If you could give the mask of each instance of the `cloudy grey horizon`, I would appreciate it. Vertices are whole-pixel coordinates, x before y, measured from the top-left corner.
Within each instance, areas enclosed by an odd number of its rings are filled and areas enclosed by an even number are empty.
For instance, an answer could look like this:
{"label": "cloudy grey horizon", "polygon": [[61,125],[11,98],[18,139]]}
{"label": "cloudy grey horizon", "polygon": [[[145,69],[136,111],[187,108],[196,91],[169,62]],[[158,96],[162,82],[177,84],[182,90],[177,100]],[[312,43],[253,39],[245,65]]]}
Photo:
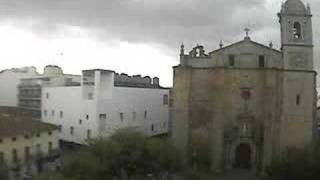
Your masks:
{"label": "cloudy grey horizon", "polygon": [[[271,40],[278,50],[280,46],[280,27],[277,14],[280,10],[282,0],[89,0],[0,0],[0,47],[2,51],[0,55],[0,70],[16,67],[34,66],[41,70],[45,65],[50,64],[61,66],[66,74],[80,74],[83,69],[99,68],[115,70],[116,72],[125,73],[132,75],[139,74],[146,76],[159,76],[162,86],[172,86],[172,66],[179,64],[179,46],[183,41],[187,51],[197,44],[205,45],[206,53],[218,48],[220,40],[226,45],[242,40],[245,35],[244,28],[251,28],[250,36],[253,41],[268,45]],[[320,55],[320,25],[320,1],[314,0],[302,0],[310,4],[313,16],[313,31],[315,51],[315,63],[318,70],[318,60]]]}

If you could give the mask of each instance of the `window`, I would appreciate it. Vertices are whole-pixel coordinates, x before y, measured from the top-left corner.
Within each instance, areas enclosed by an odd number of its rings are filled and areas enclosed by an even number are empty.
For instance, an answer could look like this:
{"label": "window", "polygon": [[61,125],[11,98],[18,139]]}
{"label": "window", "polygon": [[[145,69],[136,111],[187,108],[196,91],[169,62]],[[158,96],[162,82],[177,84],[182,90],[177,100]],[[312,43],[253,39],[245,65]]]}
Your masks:
{"label": "window", "polygon": [[166,126],[166,122],[163,122],[163,123],[162,127],[165,128]]}
{"label": "window", "polygon": [[49,130],[48,135],[51,136],[52,134],[51,130],[50,132]]}
{"label": "window", "polygon": [[90,139],[91,137],[91,130],[89,128],[87,131],[87,139]]}
{"label": "window", "polygon": [[49,93],[47,91],[46,95],[46,99],[49,99]]}
{"label": "window", "polygon": [[106,129],[106,114],[99,114],[99,124],[100,122],[99,127],[99,131],[105,131]]}
{"label": "window", "polygon": [[4,154],[3,152],[0,152],[0,163],[4,163],[5,159]]}
{"label": "window", "polygon": [[166,94],[167,95],[163,95],[163,103],[164,105],[168,105],[169,100],[168,99],[168,95]]}
{"label": "window", "polygon": [[294,39],[300,39],[301,37],[301,26],[299,22],[295,22],[293,28],[293,35]]}
{"label": "window", "polygon": [[36,137],[40,137],[40,133],[38,133],[37,132]]}
{"label": "window", "polygon": [[26,135],[25,134],[24,139],[29,139],[29,137],[30,136]]}
{"label": "window", "polygon": [[122,112],[120,112],[120,121],[123,122],[124,117],[124,113]]}
{"label": "window", "polygon": [[229,64],[230,66],[234,66],[235,64],[235,56],[233,55],[229,55]]}
{"label": "window", "polygon": [[36,153],[39,154],[41,153],[41,145],[40,144],[36,144]]}
{"label": "window", "polygon": [[30,147],[26,146],[24,149],[25,153],[25,159],[26,161],[30,160]]}
{"label": "window", "polygon": [[48,153],[52,153],[53,145],[52,147],[52,142],[48,142]]}
{"label": "window", "polygon": [[147,111],[145,109],[144,114],[144,119],[147,119]]}
{"label": "window", "polygon": [[93,93],[88,93],[88,100],[92,100],[93,98]]}
{"label": "window", "polygon": [[296,98],[296,105],[300,105],[301,101],[300,95],[297,95]]}
{"label": "window", "polygon": [[63,118],[63,111],[60,111],[60,118]]}
{"label": "window", "polygon": [[151,131],[154,131],[154,124],[152,124],[151,127]]}
{"label": "window", "polygon": [[265,56],[264,55],[260,55],[259,58],[259,66],[260,68],[265,67]]}
{"label": "window", "polygon": [[82,120],[80,118],[79,120],[79,125],[83,124],[82,123]]}
{"label": "window", "polygon": [[62,132],[62,125],[58,125],[58,131],[61,132]]}
{"label": "window", "polygon": [[55,111],[53,109],[51,112],[52,117],[54,117],[55,113]]}
{"label": "window", "polygon": [[136,120],[136,112],[132,112],[132,119],[135,120]]}
{"label": "window", "polygon": [[86,116],[86,120],[89,120],[89,115],[87,114]]}
{"label": "window", "polygon": [[4,142],[2,141],[4,140],[0,139],[0,143]]}
{"label": "window", "polygon": [[70,135],[74,135],[74,127],[72,125],[70,128]]}
{"label": "window", "polygon": [[44,112],[44,117],[47,117],[47,110],[44,110],[43,114]]}
{"label": "window", "polygon": [[99,114],[99,119],[106,119],[106,114]]}
{"label": "window", "polygon": [[12,162],[17,163],[18,161],[18,156],[17,149],[13,149],[12,152]]}
{"label": "window", "polygon": [[171,97],[169,101],[169,106],[172,107],[173,107],[173,99]]}
{"label": "window", "polygon": [[12,141],[16,141],[17,139],[18,138],[14,137],[13,136]]}

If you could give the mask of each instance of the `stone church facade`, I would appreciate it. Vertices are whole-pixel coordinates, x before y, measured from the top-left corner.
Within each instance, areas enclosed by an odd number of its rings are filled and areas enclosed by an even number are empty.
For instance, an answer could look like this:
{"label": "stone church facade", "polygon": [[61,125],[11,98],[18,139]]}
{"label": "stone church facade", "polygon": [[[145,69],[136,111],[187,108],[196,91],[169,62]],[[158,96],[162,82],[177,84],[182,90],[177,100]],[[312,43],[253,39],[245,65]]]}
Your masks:
{"label": "stone church facade", "polygon": [[313,141],[316,131],[316,73],[313,67],[313,46],[311,12],[309,6],[305,6],[300,0],[287,0],[278,14],[281,30],[281,50],[273,49],[271,43],[268,47],[251,40],[248,33],[242,41],[223,47],[221,43],[219,49],[206,53],[203,46],[196,46],[186,55],[183,44],[181,48],[180,57],[180,64],[174,67],[174,85],[172,90],[171,117],[172,128],[171,132],[172,140],[183,153],[188,164],[207,163],[214,170],[221,170],[240,167],[250,167],[259,171],[269,164],[273,158],[276,158],[289,147],[302,148]]}

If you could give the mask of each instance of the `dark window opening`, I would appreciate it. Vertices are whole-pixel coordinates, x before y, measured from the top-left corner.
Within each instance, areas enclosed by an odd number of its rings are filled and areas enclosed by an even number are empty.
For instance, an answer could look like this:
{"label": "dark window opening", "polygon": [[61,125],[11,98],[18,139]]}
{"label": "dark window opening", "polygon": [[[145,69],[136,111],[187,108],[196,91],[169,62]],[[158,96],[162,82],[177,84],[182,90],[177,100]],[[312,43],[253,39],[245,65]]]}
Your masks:
{"label": "dark window opening", "polygon": [[147,119],[147,111],[144,111],[144,119]]}
{"label": "dark window opening", "polygon": [[229,55],[229,64],[230,66],[234,66],[235,64],[235,56],[233,55]]}
{"label": "dark window opening", "polygon": [[297,95],[296,98],[296,105],[300,105],[301,101],[301,99],[300,95]]}
{"label": "dark window opening", "polygon": [[124,113],[122,112],[120,112],[120,121],[123,122],[124,117]]}
{"label": "dark window opening", "polygon": [[295,39],[300,39],[301,37],[301,26],[299,22],[295,22],[294,24],[293,31],[293,35]]}
{"label": "dark window opening", "polygon": [[74,135],[74,127],[71,126],[70,129],[70,135]]}
{"label": "dark window opening", "polygon": [[28,161],[30,160],[30,147],[26,146],[25,149],[25,160]]}
{"label": "dark window opening", "polygon": [[169,99],[168,95],[163,95],[163,103],[164,105],[168,105],[169,101]]}
{"label": "dark window opening", "polygon": [[265,67],[265,56],[261,55],[259,57],[259,66],[260,68]]}
{"label": "dark window opening", "polygon": [[18,154],[16,149],[13,149],[12,152],[12,161],[15,163],[19,162],[18,161]]}
{"label": "dark window opening", "polygon": [[89,128],[87,131],[87,139],[90,139],[91,137],[91,130]]}
{"label": "dark window opening", "polygon": [[48,153],[52,153],[53,150],[53,146],[52,142],[48,142]]}

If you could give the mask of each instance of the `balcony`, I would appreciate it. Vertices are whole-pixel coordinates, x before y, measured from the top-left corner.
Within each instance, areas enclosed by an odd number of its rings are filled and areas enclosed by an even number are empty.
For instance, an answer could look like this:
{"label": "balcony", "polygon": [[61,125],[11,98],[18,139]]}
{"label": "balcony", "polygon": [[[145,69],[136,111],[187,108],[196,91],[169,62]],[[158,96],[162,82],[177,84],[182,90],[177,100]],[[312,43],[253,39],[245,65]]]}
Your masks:
{"label": "balcony", "polygon": [[19,103],[18,106],[19,107],[23,109],[34,110],[40,110],[41,108],[41,106],[39,105],[33,105],[29,104]]}
{"label": "balcony", "polygon": [[18,94],[18,98],[21,99],[40,99],[41,97],[41,93],[35,94],[20,94],[22,93]]}

